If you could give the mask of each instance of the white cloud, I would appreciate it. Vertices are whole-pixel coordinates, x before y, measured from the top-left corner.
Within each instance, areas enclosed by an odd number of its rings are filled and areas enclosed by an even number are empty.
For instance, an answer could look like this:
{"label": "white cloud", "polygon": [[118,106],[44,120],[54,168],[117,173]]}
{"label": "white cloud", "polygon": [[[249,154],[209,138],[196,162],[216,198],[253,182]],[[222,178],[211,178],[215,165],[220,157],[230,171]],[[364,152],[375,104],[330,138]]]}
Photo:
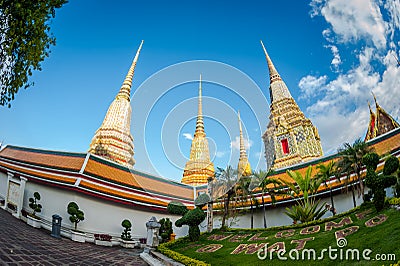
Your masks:
{"label": "white cloud", "polygon": [[311,16],[322,15],[328,23],[332,26],[332,30],[337,36],[339,42],[355,42],[364,39],[373,43],[376,48],[386,48],[386,30],[388,26],[383,19],[380,9],[377,3],[373,0],[314,0],[309,4],[312,7]]}
{"label": "white cloud", "polygon": [[[230,146],[233,149],[240,150],[240,137],[238,136],[236,136],[234,141],[231,141]],[[247,140],[249,139],[244,138],[244,145],[246,150],[247,150],[252,146],[253,142],[252,140]]]}
{"label": "white cloud", "polygon": [[325,47],[330,49],[333,55],[333,60],[332,58],[331,64],[332,68],[331,69],[335,72],[339,72],[339,67],[342,62],[341,59],[337,46],[333,45],[326,45]]}
{"label": "white cloud", "polygon": [[[386,51],[386,44],[394,50],[398,41],[398,30],[400,26],[400,0],[375,1],[371,0],[313,0],[310,5],[312,9],[310,16],[322,15],[330,26],[321,33],[329,44],[324,47],[330,48],[334,58],[331,63],[333,73],[328,83],[326,76],[313,76],[309,75],[302,78],[299,83],[303,98],[311,99],[314,103],[307,108],[308,116],[318,128],[325,153],[332,153],[345,142],[351,142],[360,137],[363,138],[368,126],[369,114],[367,101],[374,101],[370,91],[374,92],[380,105],[399,122],[400,116],[400,109],[397,105],[400,101],[400,94],[397,90],[400,83],[400,67],[395,60],[395,51]],[[355,61],[347,68],[338,73],[334,67],[341,65],[338,45],[344,44],[341,48],[342,56],[344,48],[349,50],[346,56],[346,61],[352,62],[355,55]],[[381,11],[386,13],[383,17]]]}
{"label": "white cloud", "polygon": [[316,77],[309,75],[307,76],[302,78],[299,83],[298,85],[302,93],[302,94],[299,99],[305,98],[309,98],[317,95],[319,91],[323,90],[323,86],[325,85],[327,80],[327,76]]}
{"label": "white cloud", "polygon": [[225,151],[217,151],[215,155],[217,158],[222,158],[223,157],[228,153]]}
{"label": "white cloud", "polygon": [[384,7],[388,12],[389,18],[390,18],[388,23],[387,24],[388,32],[390,36],[390,39],[393,40],[395,31],[399,29],[400,27],[400,0],[386,0],[384,6]]}
{"label": "white cloud", "polygon": [[193,138],[192,134],[188,133],[183,133],[182,135],[186,138],[184,139],[193,140]]}

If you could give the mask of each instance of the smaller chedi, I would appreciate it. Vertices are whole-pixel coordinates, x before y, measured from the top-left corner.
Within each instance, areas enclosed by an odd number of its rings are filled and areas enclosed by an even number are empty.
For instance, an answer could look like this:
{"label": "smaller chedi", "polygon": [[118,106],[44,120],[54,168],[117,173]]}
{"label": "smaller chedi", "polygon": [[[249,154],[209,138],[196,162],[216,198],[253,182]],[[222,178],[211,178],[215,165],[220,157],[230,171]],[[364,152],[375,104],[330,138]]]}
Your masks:
{"label": "smaller chedi", "polygon": [[190,157],[185,166],[183,177],[181,181],[182,183],[194,186],[204,185],[207,184],[209,178],[214,176],[214,166],[210,159],[208,141],[205,134],[203,117],[202,110],[202,93],[201,74],[200,76],[199,90],[198,103],[198,113],[196,123],[196,127],[194,135],[191,146]]}
{"label": "smaller chedi", "polygon": [[248,176],[252,174],[250,163],[249,163],[245,147],[244,138],[243,139],[242,123],[240,117],[240,113],[238,110],[239,133],[240,133],[239,139],[240,151],[240,155],[238,165],[238,171],[241,176]]}
{"label": "smaller chedi", "polygon": [[374,99],[376,108],[376,113],[373,112],[369,103],[368,103],[370,114],[370,119],[367,132],[364,141],[367,141],[379,136],[392,130],[400,127],[399,123],[379,105],[374,94],[373,95]]}

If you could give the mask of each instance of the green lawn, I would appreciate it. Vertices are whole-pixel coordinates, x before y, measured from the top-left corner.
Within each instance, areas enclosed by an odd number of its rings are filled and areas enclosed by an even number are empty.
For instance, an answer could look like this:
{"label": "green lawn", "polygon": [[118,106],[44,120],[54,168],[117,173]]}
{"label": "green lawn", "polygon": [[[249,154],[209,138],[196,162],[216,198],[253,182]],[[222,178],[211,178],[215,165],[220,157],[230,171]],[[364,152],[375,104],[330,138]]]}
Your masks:
{"label": "green lawn", "polygon": [[[400,260],[400,211],[389,208],[377,214],[372,205],[364,205],[345,214],[309,224],[292,226],[270,228],[265,230],[231,230],[224,232],[215,229],[211,234],[202,234],[199,241],[195,243],[183,239],[162,246],[158,249],[165,254],[186,264],[196,265],[177,253],[213,265],[289,265],[347,265],[393,265]],[[275,251],[265,253],[263,248],[260,255],[267,255],[263,261],[256,255],[262,246],[269,248],[283,248],[287,251],[280,256],[288,259],[284,261],[279,259]],[[343,236],[348,243],[344,246],[338,246],[336,236],[339,238]],[[377,260],[378,256],[392,257],[387,261]],[[294,260],[297,252],[300,260]],[[312,248],[315,252],[315,261],[313,257]],[[369,261],[363,258],[363,251],[365,258],[370,258]],[[356,248],[359,253],[358,261]],[[298,251],[292,250],[297,247]]]}

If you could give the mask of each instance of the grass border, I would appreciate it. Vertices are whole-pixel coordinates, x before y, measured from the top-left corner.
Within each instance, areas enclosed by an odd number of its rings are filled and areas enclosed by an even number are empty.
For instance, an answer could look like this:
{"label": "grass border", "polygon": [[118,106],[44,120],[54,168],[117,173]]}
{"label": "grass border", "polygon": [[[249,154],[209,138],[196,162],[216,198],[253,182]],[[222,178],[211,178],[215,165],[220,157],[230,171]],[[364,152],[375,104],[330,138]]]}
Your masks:
{"label": "grass border", "polygon": [[[329,222],[349,215],[358,212],[358,211],[373,208],[372,203],[368,202],[340,214],[320,220],[315,220],[310,222],[291,225],[279,226],[272,227],[266,228],[248,229],[244,228],[228,228],[224,230],[219,229],[215,229],[210,233],[225,232],[229,232],[252,231],[254,232],[261,231],[284,230],[289,229],[295,229],[307,227],[313,225]],[[174,245],[178,243],[185,242],[190,243],[188,237],[184,237],[176,240],[165,243],[160,244],[157,248],[158,251],[168,257],[183,264],[193,266],[197,265],[206,266],[211,266],[211,264],[206,263],[206,262],[191,258],[180,253],[172,250],[169,247]]]}

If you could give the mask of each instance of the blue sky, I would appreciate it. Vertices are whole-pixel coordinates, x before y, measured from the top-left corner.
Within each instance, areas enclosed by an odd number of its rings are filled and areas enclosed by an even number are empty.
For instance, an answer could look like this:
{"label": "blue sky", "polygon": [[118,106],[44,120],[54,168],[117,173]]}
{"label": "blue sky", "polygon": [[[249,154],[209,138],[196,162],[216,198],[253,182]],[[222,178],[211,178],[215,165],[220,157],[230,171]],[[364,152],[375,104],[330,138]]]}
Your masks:
{"label": "blue sky", "polygon": [[31,80],[35,82],[35,87],[19,91],[11,109],[0,107],[0,139],[6,144],[63,151],[86,152],[93,136],[121,85],[141,40],[144,44],[136,69],[132,89],[132,131],[135,147],[136,169],[156,174],[179,181],[190,150],[190,134],[194,134],[199,74],[203,75],[203,84],[205,127],[215,165],[225,168],[228,163],[236,166],[238,154],[237,143],[238,129],[236,111],[240,109],[246,135],[249,140],[249,159],[254,169],[265,169],[261,136],[268,122],[269,108],[269,81],[267,64],[259,41],[262,39],[275,65],[300,107],[319,129],[325,154],[333,153],[341,144],[364,136],[368,120],[367,100],[372,101],[371,90],[375,93],[380,104],[398,120],[400,116],[399,103],[400,68],[396,65],[395,56],[399,57],[400,0],[379,1],[367,0],[261,1],[116,1],[88,1],[71,1],[59,10],[51,24],[53,34],[57,39],[57,44],[43,64],[43,71],[35,73]]}

